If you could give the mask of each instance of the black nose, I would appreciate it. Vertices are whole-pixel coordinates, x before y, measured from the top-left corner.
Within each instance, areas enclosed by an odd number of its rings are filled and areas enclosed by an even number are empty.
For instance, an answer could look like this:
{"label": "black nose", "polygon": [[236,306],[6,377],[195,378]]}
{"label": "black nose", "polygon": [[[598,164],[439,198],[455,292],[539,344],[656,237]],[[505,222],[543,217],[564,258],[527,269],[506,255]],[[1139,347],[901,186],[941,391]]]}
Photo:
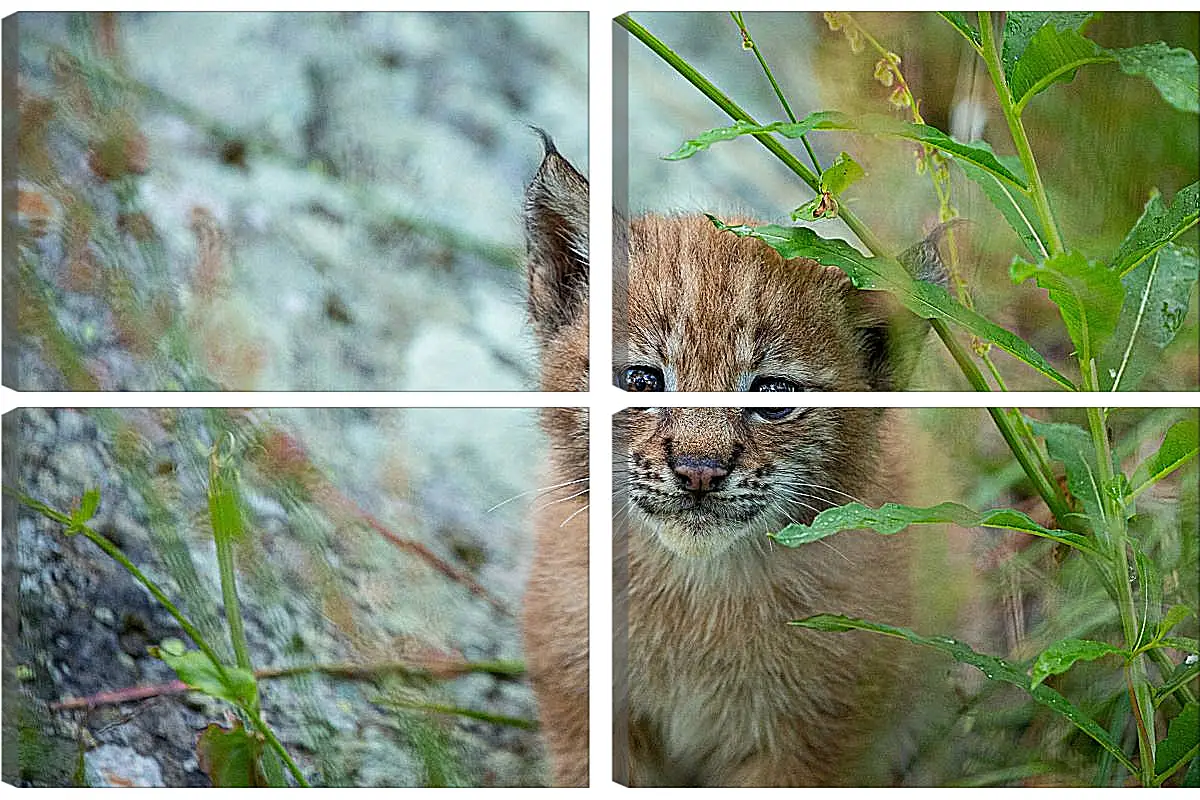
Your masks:
{"label": "black nose", "polygon": [[728,470],[715,460],[710,458],[700,458],[680,457],[672,468],[679,477],[684,487],[691,492],[701,493],[713,491],[719,488],[724,479],[728,474]]}

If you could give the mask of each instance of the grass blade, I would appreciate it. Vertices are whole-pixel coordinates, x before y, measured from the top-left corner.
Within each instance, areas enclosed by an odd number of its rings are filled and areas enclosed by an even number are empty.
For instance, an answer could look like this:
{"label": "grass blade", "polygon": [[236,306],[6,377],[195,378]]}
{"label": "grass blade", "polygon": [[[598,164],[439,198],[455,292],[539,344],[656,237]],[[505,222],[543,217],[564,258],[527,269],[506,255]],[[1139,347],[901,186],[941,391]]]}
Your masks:
{"label": "grass blade", "polygon": [[1026,691],[1038,702],[1064,717],[1115,757],[1133,774],[1139,774],[1136,766],[1103,727],[1056,691],[1044,684],[1034,687],[1029,676],[1018,667],[1000,658],[978,653],[965,643],[946,637],[925,637],[909,629],[832,614],[820,614],[788,624],[820,631],[840,631],[863,630],[903,639],[916,644],[932,648],[952,657],[955,661],[973,666],[983,672],[988,679],[1008,683]]}

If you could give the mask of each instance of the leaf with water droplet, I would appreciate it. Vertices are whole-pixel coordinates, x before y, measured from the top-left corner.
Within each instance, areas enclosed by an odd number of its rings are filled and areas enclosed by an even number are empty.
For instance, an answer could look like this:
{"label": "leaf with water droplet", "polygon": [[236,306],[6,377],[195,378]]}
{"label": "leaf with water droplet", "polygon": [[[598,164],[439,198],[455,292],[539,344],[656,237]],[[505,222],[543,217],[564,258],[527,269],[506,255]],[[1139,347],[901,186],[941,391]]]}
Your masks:
{"label": "leaf with water droplet", "polygon": [[1095,660],[1107,655],[1114,654],[1130,657],[1128,652],[1104,642],[1078,639],[1065,639],[1054,643],[1044,650],[1035,660],[1031,670],[1031,687],[1037,687],[1049,676],[1067,672],[1076,662]]}

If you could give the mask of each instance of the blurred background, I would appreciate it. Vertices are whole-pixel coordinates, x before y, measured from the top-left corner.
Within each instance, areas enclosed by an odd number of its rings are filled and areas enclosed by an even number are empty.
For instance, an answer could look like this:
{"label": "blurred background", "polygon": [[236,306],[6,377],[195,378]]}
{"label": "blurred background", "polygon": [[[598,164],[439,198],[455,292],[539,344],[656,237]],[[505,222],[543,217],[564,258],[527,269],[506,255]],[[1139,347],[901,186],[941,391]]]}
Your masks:
{"label": "blurred background", "polygon": [[565,156],[587,174],[587,15],[583,13],[182,13],[60,14],[24,12],[5,19],[5,72],[17,89],[6,97],[5,384],[20,390],[524,390],[537,386],[523,300],[522,192],[541,160],[541,143],[527,125],[545,128]]}
{"label": "blurred background", "polygon": [[[226,658],[231,658],[210,514],[210,460],[216,455],[236,483],[245,530],[235,549],[238,589],[254,669],[295,668],[302,674],[259,678],[265,717],[314,786],[537,786],[546,780],[533,695],[524,675],[519,619],[524,581],[532,554],[531,509],[564,496],[541,491],[545,446],[534,409],[91,409],[24,409],[4,416],[4,486],[67,513],[86,491],[98,488],[102,499],[91,527],[115,543],[152,578]],[[3,780],[20,785],[208,785],[210,778],[195,737],[208,723],[228,724],[229,705],[201,695],[157,692],[139,699],[127,693],[135,686],[162,686],[176,675],[146,650],[170,637],[186,639],[175,620],[123,568],[92,543],[6,494],[4,499]]]}
{"label": "blurred background", "polygon": [[[1121,624],[1115,607],[1091,565],[1055,542],[1008,531],[978,528],[915,526],[897,534],[915,539],[918,558],[912,579],[920,603],[923,635],[946,635],[1024,668],[1052,642],[1067,638],[1121,642]],[[911,747],[905,784],[947,786],[1125,786],[1130,774],[1092,739],[1012,685],[986,680],[982,672],[937,653],[924,662],[932,691],[927,697],[914,690],[908,711],[918,720],[918,732]],[[984,409],[927,408],[898,412],[907,427],[914,473],[912,502],[925,506],[951,500],[973,509],[1016,508],[1046,527],[1058,527]],[[1200,601],[1200,560],[1197,531],[1200,520],[1198,465],[1194,457],[1185,467],[1137,498],[1136,512],[1129,521],[1130,535],[1161,572],[1163,610],[1180,603],[1195,609]],[[1068,673],[1052,678],[1049,685],[1106,728],[1127,754],[1137,752],[1137,728],[1130,711],[1127,688],[1119,659],[1078,662]],[[1159,449],[1165,432],[1178,421],[1198,422],[1196,408],[1114,409],[1109,420],[1114,459],[1126,476]],[[1085,409],[1021,409],[1026,416],[1039,421],[1087,426]],[[1196,637],[1197,621],[1193,615],[1177,629],[1179,636]],[[1184,664],[1185,651],[1167,651],[1175,664]],[[1160,710],[1175,716],[1179,708],[1168,700]],[[1153,667],[1150,679],[1158,686],[1165,678]],[[1064,475],[1062,464],[1053,463],[1054,475]],[[898,640],[895,647],[915,647]],[[1195,691],[1197,678],[1187,682]]]}
{"label": "blurred background", "polygon": [[[1146,79],[1123,75],[1115,65],[1084,66],[1071,82],[1054,85],[1030,104],[1023,119],[1065,241],[1091,258],[1106,260],[1139,216],[1155,187],[1169,200],[1177,190],[1198,180],[1200,129],[1196,116],[1171,107]],[[704,130],[730,124],[727,116],[642,44],[617,27],[616,34],[628,40],[628,184],[630,212],[744,214],[775,224],[791,224],[789,212],[812,198],[812,192],[751,136],[719,143],[687,160],[669,163],[661,158]],[[1015,153],[984,65],[955,30],[933,13],[863,13],[852,15],[879,44],[901,56],[901,70],[927,122],[966,141],[982,137],[1001,155]],[[832,31],[820,13],[747,13],[744,20],[798,118],[820,109],[902,116],[887,100],[891,92],[872,76],[879,55],[868,45],[854,53],[842,30]],[[1062,371],[1072,351],[1056,309],[1032,282],[1013,287],[1007,267],[1023,246],[979,188],[951,164],[951,206],[970,223],[954,230],[963,272],[980,313],[1021,336]],[[928,175],[916,173],[915,146],[900,140],[837,132],[817,132],[808,138],[823,166],[847,150],[868,174],[845,195],[854,210],[897,253],[921,239],[938,221],[939,204]],[[742,48],[742,35],[727,12],[630,14],[760,122],[787,119],[753,52]],[[1159,41],[1196,52],[1200,47],[1200,22],[1194,13],[1101,13],[1084,31],[1105,48]],[[1198,379],[1196,292],[1193,288],[1190,312],[1176,339],[1138,388],[1145,390],[1196,390]],[[969,387],[939,342],[930,343],[912,389],[965,390]],[[1053,390],[1055,385],[993,348],[992,357],[1012,389]],[[858,241],[841,221],[821,224],[823,235]],[[779,139],[807,165],[801,142]],[[1178,241],[1196,248],[1195,227]]]}

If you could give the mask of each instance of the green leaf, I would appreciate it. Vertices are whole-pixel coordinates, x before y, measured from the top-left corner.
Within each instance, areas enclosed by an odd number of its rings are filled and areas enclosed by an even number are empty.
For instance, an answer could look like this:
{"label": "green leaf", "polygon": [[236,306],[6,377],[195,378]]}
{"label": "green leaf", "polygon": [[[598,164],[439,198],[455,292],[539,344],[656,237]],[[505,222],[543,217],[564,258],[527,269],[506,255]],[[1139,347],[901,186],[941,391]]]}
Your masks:
{"label": "green leaf", "polygon": [[1185,48],[1172,48],[1161,41],[1112,51],[1123,72],[1129,75],[1144,76],[1152,82],[1166,101],[1177,109],[1195,114],[1200,112],[1200,86],[1198,82],[1198,63],[1195,55]]}
{"label": "green leaf", "polygon": [[209,724],[198,737],[196,751],[200,767],[209,777],[214,787],[223,788],[235,787],[239,788],[275,786],[285,786],[283,782],[271,783],[263,768],[262,760],[265,753],[265,742],[253,733],[245,729],[240,721],[235,721],[232,728],[227,729],[215,723]]}
{"label": "green leaf", "polygon": [[257,699],[257,687],[254,675],[251,671],[227,665],[224,666],[224,673],[200,650],[190,650],[178,655],[160,647],[158,656],[175,671],[179,679],[193,689],[213,697],[225,700],[240,707],[252,705]]}
{"label": "green leaf", "polygon": [[809,201],[793,210],[790,214],[790,218],[794,221],[815,221],[828,218],[835,218],[837,214],[837,203],[825,194],[819,194]]}
{"label": "green leaf", "polygon": [[820,180],[820,187],[822,191],[838,194],[860,179],[865,176],[865,171],[849,154],[842,152],[829,167],[823,171]]}
{"label": "green leaf", "polygon": [[1125,297],[1115,331],[1099,356],[1097,365],[1102,391],[1133,390],[1155,360],[1155,354],[1172,342],[1187,316],[1193,287],[1200,276],[1200,260],[1192,249],[1168,243],[1125,274],[1121,281],[1125,288]]}
{"label": "green leaf", "polygon": [[1143,646],[1154,638],[1154,632],[1161,620],[1159,616],[1163,603],[1163,582],[1161,573],[1153,559],[1146,554],[1134,539],[1130,538],[1129,542],[1134,552],[1137,581],[1137,613],[1140,617],[1138,637],[1133,649]]}
{"label": "green leaf", "polygon": [[1200,676],[1200,658],[1192,658],[1190,662],[1186,660],[1178,664],[1171,674],[1159,688],[1155,689],[1153,701],[1156,707],[1167,697]]}
{"label": "green leaf", "polygon": [[1098,354],[1115,329],[1122,306],[1125,290],[1118,275],[1101,264],[1090,261],[1077,251],[1059,254],[1036,264],[1020,261],[1014,261],[1010,271],[1014,282],[1021,282],[1032,276],[1036,278],[1038,286],[1048,290],[1051,301],[1058,307],[1071,339],[1084,365]]}
{"label": "green leaf", "polygon": [[1134,497],[1175,470],[1195,457],[1200,449],[1200,423],[1194,415],[1176,423],[1168,430],[1158,451],[1139,465],[1134,472],[1128,497]]}
{"label": "green leaf", "polygon": [[907,629],[838,615],[820,614],[788,624],[823,631],[840,631],[863,630],[904,639],[916,644],[934,648],[952,657],[955,661],[973,666],[983,672],[988,679],[1012,684],[1028,692],[1038,702],[1050,708],[1067,719],[1098,743],[1133,773],[1137,775],[1137,768],[1107,731],[1056,691],[1044,684],[1033,686],[1030,677],[1018,667],[1000,658],[978,653],[966,644],[947,637],[926,637]]}
{"label": "green leaf", "polygon": [[1015,107],[1015,112],[1019,115],[1028,101],[1055,82],[1070,81],[1079,67],[1091,63],[1106,63],[1118,60],[1114,54],[1072,29],[1058,30],[1051,24],[1039,28],[1014,66],[1009,84]]}
{"label": "green leaf", "polygon": [[711,129],[686,142],[675,151],[663,157],[666,160],[680,160],[688,158],[718,142],[732,140],[745,135],[758,135],[778,132],[788,138],[799,138],[814,130],[852,130],[856,128],[848,116],[840,111],[813,112],[797,123],[779,122],[760,124],[740,120],[731,125]]}
{"label": "green leaf", "polygon": [[[1041,226],[1038,213],[1031,199],[1023,192],[1018,191],[992,174],[966,161],[958,160],[958,164],[968,178],[980,186],[984,193],[1001,214],[1036,259],[1048,258],[1049,250],[1045,243],[1046,238]],[[1014,156],[997,156],[997,161],[1023,180],[1024,173],[1018,158]],[[990,150],[990,146],[983,142],[974,142],[974,146]]]}
{"label": "green leaf", "polygon": [[90,489],[85,492],[81,498],[78,510],[72,514],[72,522],[78,525],[83,525],[93,518],[99,506],[101,497],[99,489]]}
{"label": "green leaf", "polygon": [[1010,509],[995,509],[977,512],[961,505],[949,502],[926,508],[887,503],[876,510],[857,502],[821,511],[809,525],[792,524],[770,537],[782,545],[794,547],[822,539],[841,531],[868,528],[884,535],[892,535],[914,524],[954,524],[964,528],[983,527],[1012,530],[1061,542],[1086,551],[1095,550],[1087,538],[1070,532],[1043,528],[1023,513]]}
{"label": "green leaf", "polygon": [[985,341],[989,341],[1068,389],[1076,388],[1071,382],[1051,367],[1043,357],[1017,336],[957,303],[944,288],[928,282],[914,280],[894,258],[864,256],[844,241],[837,239],[824,239],[809,229],[800,227],[727,225],[710,214],[709,218],[718,229],[762,240],[786,258],[804,257],[813,259],[824,265],[837,267],[847,273],[856,288],[867,290],[886,290],[895,295],[907,309],[925,319],[940,318],[955,322]]}
{"label": "green leaf", "polygon": [[932,126],[907,122],[883,115],[866,115],[857,120],[842,112],[824,111],[814,113],[795,123],[779,121],[765,124],[753,124],[741,120],[732,125],[709,130],[686,142],[664,159],[678,160],[690,157],[718,142],[731,140],[744,135],[760,135],[776,133],[788,138],[796,139],[815,130],[835,130],[856,131],[867,134],[893,136],[923,143],[976,166],[1024,190],[1028,188],[1025,182],[1001,163],[989,148],[961,143]]}
{"label": "green leaf", "polygon": [[1164,646],[1172,648],[1200,656],[1200,641],[1194,638],[1188,637],[1164,637],[1158,641]]}
{"label": "green leaf", "polygon": [[1200,704],[1192,702],[1185,705],[1179,714],[1170,722],[1167,735],[1157,746],[1155,754],[1155,766],[1156,782],[1169,776],[1185,764],[1188,759],[1195,755],[1196,748],[1200,743]]}
{"label": "green leaf", "polygon": [[1200,183],[1193,183],[1177,191],[1169,207],[1164,204],[1158,191],[1152,193],[1141,216],[1119,246],[1111,261],[1111,268],[1123,276],[1127,274],[1139,263],[1195,224],[1200,216]]}
{"label": "green leaf", "polygon": [[1031,685],[1036,688],[1049,676],[1066,672],[1078,661],[1093,661],[1106,655],[1117,654],[1128,658],[1129,652],[1104,642],[1079,639],[1065,639],[1054,643],[1037,656],[1031,670]]}
{"label": "green leaf", "polygon": [[979,33],[968,21],[963,13],[958,11],[937,12],[936,13],[954,27],[966,38],[978,48],[982,43],[981,37]]}
{"label": "green leaf", "polygon": [[1168,610],[1159,623],[1154,636],[1155,639],[1160,639],[1167,635],[1173,628],[1185,619],[1196,614],[1194,611],[1188,607],[1183,605],[1174,605]]}
{"label": "green leaf", "polygon": [[1044,438],[1050,457],[1063,463],[1066,469],[1068,488],[1072,495],[1081,501],[1091,525],[1100,537],[1107,537],[1107,525],[1102,495],[1103,489],[1099,482],[1098,463],[1089,433],[1078,426],[1067,423],[1046,423],[1025,417],[1035,434]]}
{"label": "green leaf", "polygon": [[1016,65],[1034,38],[1041,29],[1048,26],[1057,31],[1070,30],[1080,30],[1091,18],[1094,12],[1026,12],[1012,11],[1006,15],[1002,54],[1002,61],[1006,78],[1011,85]]}

